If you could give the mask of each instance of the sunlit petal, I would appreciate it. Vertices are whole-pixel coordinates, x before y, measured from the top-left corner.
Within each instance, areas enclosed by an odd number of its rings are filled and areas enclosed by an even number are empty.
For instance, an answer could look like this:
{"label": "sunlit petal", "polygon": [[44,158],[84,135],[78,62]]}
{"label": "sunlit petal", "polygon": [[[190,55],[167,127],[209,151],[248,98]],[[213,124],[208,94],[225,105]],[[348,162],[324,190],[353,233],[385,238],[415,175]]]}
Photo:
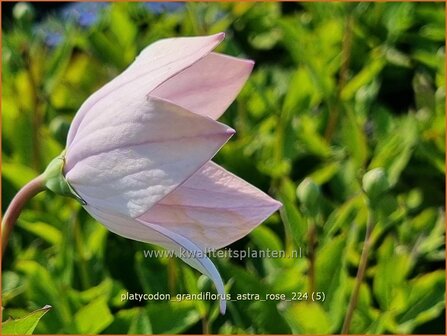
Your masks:
{"label": "sunlit petal", "polygon": [[233,101],[248,78],[253,68],[254,62],[220,54],[211,53],[205,57],[168,80],[153,91],[151,95],[165,98],[196,113],[216,119],[220,117]]}
{"label": "sunlit petal", "polygon": [[234,132],[231,128],[208,118],[190,112],[169,102],[152,97],[144,103],[132,106],[121,115],[109,121],[107,126],[99,127],[88,127],[88,131],[67,153],[65,170],[67,180],[82,198],[89,204],[133,217],[141,215],[188,178],[212,157]]}
{"label": "sunlit petal", "polygon": [[148,94],[159,85],[181,71],[190,66],[211,52],[224,38],[224,34],[221,33],[209,36],[173,38],[160,40],[146,47],[127,69],[89,97],[80,108],[73,121],[68,134],[67,147],[71,146],[75,138],[80,137],[78,130],[89,124],[95,119],[104,114],[110,119],[116,118],[118,114],[125,113],[123,109],[116,109],[112,112],[108,107],[116,104],[126,106]]}
{"label": "sunlit petal", "polygon": [[183,184],[139,218],[147,222],[157,224],[182,235],[193,241],[203,248],[221,248],[245,236],[280,207],[281,203],[275,200],[255,187],[213,163],[209,162]]}

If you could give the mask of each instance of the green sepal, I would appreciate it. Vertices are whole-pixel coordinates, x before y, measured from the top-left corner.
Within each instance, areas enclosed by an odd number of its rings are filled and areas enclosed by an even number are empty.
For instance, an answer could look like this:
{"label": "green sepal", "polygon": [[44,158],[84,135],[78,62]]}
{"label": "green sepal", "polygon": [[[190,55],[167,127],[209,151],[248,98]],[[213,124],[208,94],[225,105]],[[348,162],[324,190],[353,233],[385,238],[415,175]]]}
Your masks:
{"label": "green sepal", "polygon": [[65,149],[61,154],[50,162],[43,174],[45,180],[45,184],[46,188],[52,191],[57,194],[65,196],[74,198],[84,205],[88,204],[79,196],[79,195],[73,188],[65,178],[63,171],[64,166],[65,162]]}

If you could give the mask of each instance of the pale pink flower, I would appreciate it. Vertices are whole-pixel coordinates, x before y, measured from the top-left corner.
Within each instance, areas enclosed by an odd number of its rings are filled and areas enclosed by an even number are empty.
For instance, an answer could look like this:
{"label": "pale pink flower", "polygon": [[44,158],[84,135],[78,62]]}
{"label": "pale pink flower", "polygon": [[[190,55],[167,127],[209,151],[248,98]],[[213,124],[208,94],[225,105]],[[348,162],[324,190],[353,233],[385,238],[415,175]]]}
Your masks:
{"label": "pale pink flower", "polygon": [[[236,131],[216,121],[233,101],[247,79],[253,67],[254,62],[211,52],[225,38],[223,33],[210,36],[165,39],[148,46],[124,72],[89,97],[75,116],[68,135],[64,171],[67,182],[84,202],[84,209],[114,233],[135,240],[156,244],[178,253],[182,249],[195,252],[223,247],[243,237],[281,206],[279,202],[209,160]],[[214,282],[219,293],[224,294],[223,282],[215,266],[203,253],[198,253],[196,258],[184,258],[185,262],[210,277]],[[225,311],[225,300],[221,300],[221,312]]]}

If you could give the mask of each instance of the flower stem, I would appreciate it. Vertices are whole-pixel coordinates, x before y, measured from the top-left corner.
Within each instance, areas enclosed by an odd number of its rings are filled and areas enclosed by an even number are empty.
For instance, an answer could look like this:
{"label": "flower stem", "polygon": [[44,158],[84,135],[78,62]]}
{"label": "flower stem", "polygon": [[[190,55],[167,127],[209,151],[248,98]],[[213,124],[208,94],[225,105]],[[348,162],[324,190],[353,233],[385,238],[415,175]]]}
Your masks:
{"label": "flower stem", "polygon": [[327,141],[331,142],[333,136],[335,131],[336,131],[340,113],[340,110],[342,106],[342,102],[341,93],[347,82],[349,73],[349,67],[351,56],[352,49],[353,21],[353,15],[348,14],[345,22],[344,37],[342,42],[341,59],[340,76],[339,76],[337,96],[334,102],[328,106],[330,111],[329,118],[325,132],[324,136]]}
{"label": "flower stem", "polygon": [[368,257],[370,249],[371,241],[371,234],[374,226],[371,212],[370,212],[367,225],[365,237],[364,244],[361,256],[359,266],[356,277],[356,280],[353,292],[351,297],[349,303],[342,329],[341,334],[348,334],[350,327],[354,311],[356,307],[358,299],[361,286],[364,276],[366,270]]}
{"label": "flower stem", "polygon": [[202,319],[202,332],[204,335],[209,334],[210,334],[209,322],[207,316],[208,312],[207,314],[206,312]]}
{"label": "flower stem", "polygon": [[44,183],[45,184],[43,176],[39,175],[24,186],[14,197],[6,211],[2,220],[1,230],[1,234],[2,256],[3,256],[8,242],[9,236],[20,214],[25,203],[33,197],[45,189]]}
{"label": "flower stem", "polygon": [[308,236],[309,234],[309,270],[308,274],[309,280],[309,290],[311,293],[315,292],[316,274],[315,266],[316,260],[316,225],[313,219],[310,225]]}

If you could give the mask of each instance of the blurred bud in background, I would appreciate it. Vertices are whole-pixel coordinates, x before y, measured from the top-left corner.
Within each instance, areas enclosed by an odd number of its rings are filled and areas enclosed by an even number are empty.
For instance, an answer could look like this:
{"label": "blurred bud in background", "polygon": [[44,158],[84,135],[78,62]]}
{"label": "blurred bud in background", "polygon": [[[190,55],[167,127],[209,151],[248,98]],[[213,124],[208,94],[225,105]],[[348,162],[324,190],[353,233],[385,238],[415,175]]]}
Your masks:
{"label": "blurred bud in background", "polygon": [[381,168],[375,168],[370,170],[363,176],[362,183],[363,190],[364,190],[370,201],[372,206],[374,206],[378,203],[381,198],[390,187],[389,182],[384,170]]}
{"label": "blurred bud in background", "polygon": [[319,186],[310,178],[305,178],[299,185],[297,188],[297,195],[298,199],[302,205],[303,211],[311,216],[315,216],[319,213],[320,207],[321,198],[321,194]]}
{"label": "blurred bud in background", "polygon": [[31,22],[35,16],[35,12],[31,4],[23,2],[20,2],[15,5],[13,9],[13,16],[16,20],[24,22]]}

